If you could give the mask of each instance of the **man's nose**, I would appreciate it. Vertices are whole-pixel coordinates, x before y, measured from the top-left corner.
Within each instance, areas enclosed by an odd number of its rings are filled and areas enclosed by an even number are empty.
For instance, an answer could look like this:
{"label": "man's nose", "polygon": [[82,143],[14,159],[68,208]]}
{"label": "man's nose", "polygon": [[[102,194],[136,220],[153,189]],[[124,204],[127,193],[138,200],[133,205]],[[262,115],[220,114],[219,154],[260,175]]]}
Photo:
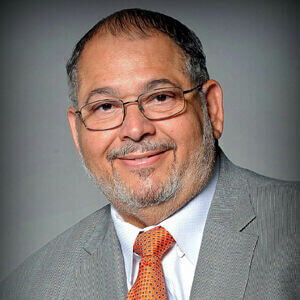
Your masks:
{"label": "man's nose", "polygon": [[143,115],[139,109],[137,103],[128,103],[125,108],[125,118],[123,123],[121,126],[119,134],[121,140],[131,139],[136,142],[140,141],[146,136],[155,134],[156,129],[154,122],[147,119]]}

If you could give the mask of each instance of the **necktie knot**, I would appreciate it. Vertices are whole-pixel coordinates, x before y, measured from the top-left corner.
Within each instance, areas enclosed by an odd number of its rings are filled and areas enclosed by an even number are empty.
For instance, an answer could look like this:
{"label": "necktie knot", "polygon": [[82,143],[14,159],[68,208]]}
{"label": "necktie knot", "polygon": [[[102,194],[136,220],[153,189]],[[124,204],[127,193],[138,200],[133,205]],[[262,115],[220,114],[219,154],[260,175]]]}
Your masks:
{"label": "necktie knot", "polygon": [[172,246],[175,241],[172,236],[167,230],[160,226],[158,226],[148,231],[139,233],[136,239],[135,243],[133,247],[134,252],[144,258],[148,256],[155,256],[161,259],[169,248]]}

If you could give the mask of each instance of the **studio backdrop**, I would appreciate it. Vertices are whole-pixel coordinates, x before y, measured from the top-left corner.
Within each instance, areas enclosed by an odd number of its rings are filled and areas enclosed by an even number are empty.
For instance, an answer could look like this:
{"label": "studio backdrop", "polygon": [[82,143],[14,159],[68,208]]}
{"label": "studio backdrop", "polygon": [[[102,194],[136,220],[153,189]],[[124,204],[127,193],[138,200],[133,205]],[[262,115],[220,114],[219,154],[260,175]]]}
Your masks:
{"label": "studio backdrop", "polygon": [[103,196],[87,177],[73,145],[67,122],[68,95],[65,65],[76,42],[100,19],[117,10],[133,7],[138,7],[158,11],[172,16],[190,27],[201,39],[207,58],[207,64],[210,77],[220,82],[224,92],[225,128],[220,144],[224,151],[233,162],[267,176],[288,180],[299,180],[299,76],[298,11],[296,1],[160,1],[156,0],[148,1],[78,1],[74,0],[48,1],[19,1],[8,1],[1,5],[0,29],[1,33],[1,90],[1,155],[0,258],[0,280],[28,256],[58,234],[106,203]]}

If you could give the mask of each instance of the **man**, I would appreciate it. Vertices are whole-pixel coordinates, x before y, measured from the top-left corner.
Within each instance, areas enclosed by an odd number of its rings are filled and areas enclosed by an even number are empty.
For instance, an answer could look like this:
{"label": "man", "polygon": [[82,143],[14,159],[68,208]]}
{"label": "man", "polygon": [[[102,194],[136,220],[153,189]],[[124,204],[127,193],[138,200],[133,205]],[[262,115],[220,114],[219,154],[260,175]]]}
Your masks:
{"label": "man", "polygon": [[118,12],[100,21],[77,44],[67,66],[72,104],[68,111],[68,117],[75,146],[92,178],[111,203],[80,222],[53,240],[27,260],[1,286],[1,299],[126,299],[189,299],[294,299],[296,295],[295,279],[296,235],[296,201],[299,197],[299,188],[296,184],[269,179],[233,165],[216,145],[223,131],[222,91],[218,82],[209,79],[201,44],[197,37],[181,23],[165,15],[137,9],[131,9]]}

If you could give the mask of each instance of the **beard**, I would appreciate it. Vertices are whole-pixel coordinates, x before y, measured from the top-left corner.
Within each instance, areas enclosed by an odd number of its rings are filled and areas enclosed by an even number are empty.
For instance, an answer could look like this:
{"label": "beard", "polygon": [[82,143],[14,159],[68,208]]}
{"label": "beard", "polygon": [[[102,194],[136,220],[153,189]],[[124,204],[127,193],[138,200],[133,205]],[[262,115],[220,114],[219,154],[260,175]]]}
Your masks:
{"label": "beard", "polygon": [[[112,172],[112,176],[107,172],[98,175],[94,172],[90,168],[82,155],[81,156],[84,167],[88,175],[111,203],[116,207],[120,206],[125,206],[131,211],[142,208],[151,206],[155,206],[174,198],[184,187],[187,183],[194,182],[195,186],[194,190],[190,192],[190,196],[184,204],[193,198],[198,193],[202,190],[209,178],[214,168],[216,155],[216,147],[211,124],[208,114],[204,97],[201,97],[203,112],[203,134],[202,143],[199,147],[183,165],[180,169],[175,157],[176,145],[172,140],[168,140],[156,142],[149,139],[145,139],[140,142],[129,141],[124,145],[118,149],[114,149],[107,154],[107,159],[111,162]],[[153,150],[161,152],[170,150],[173,151],[174,161],[169,167],[165,175],[166,181],[155,184],[152,180],[151,175],[155,172],[155,168],[144,168],[132,171],[133,175],[136,175],[139,179],[133,188],[123,180],[114,167],[113,163],[116,158],[124,156],[127,154],[135,152],[141,153]],[[142,182],[142,186],[138,187],[138,182]]]}

